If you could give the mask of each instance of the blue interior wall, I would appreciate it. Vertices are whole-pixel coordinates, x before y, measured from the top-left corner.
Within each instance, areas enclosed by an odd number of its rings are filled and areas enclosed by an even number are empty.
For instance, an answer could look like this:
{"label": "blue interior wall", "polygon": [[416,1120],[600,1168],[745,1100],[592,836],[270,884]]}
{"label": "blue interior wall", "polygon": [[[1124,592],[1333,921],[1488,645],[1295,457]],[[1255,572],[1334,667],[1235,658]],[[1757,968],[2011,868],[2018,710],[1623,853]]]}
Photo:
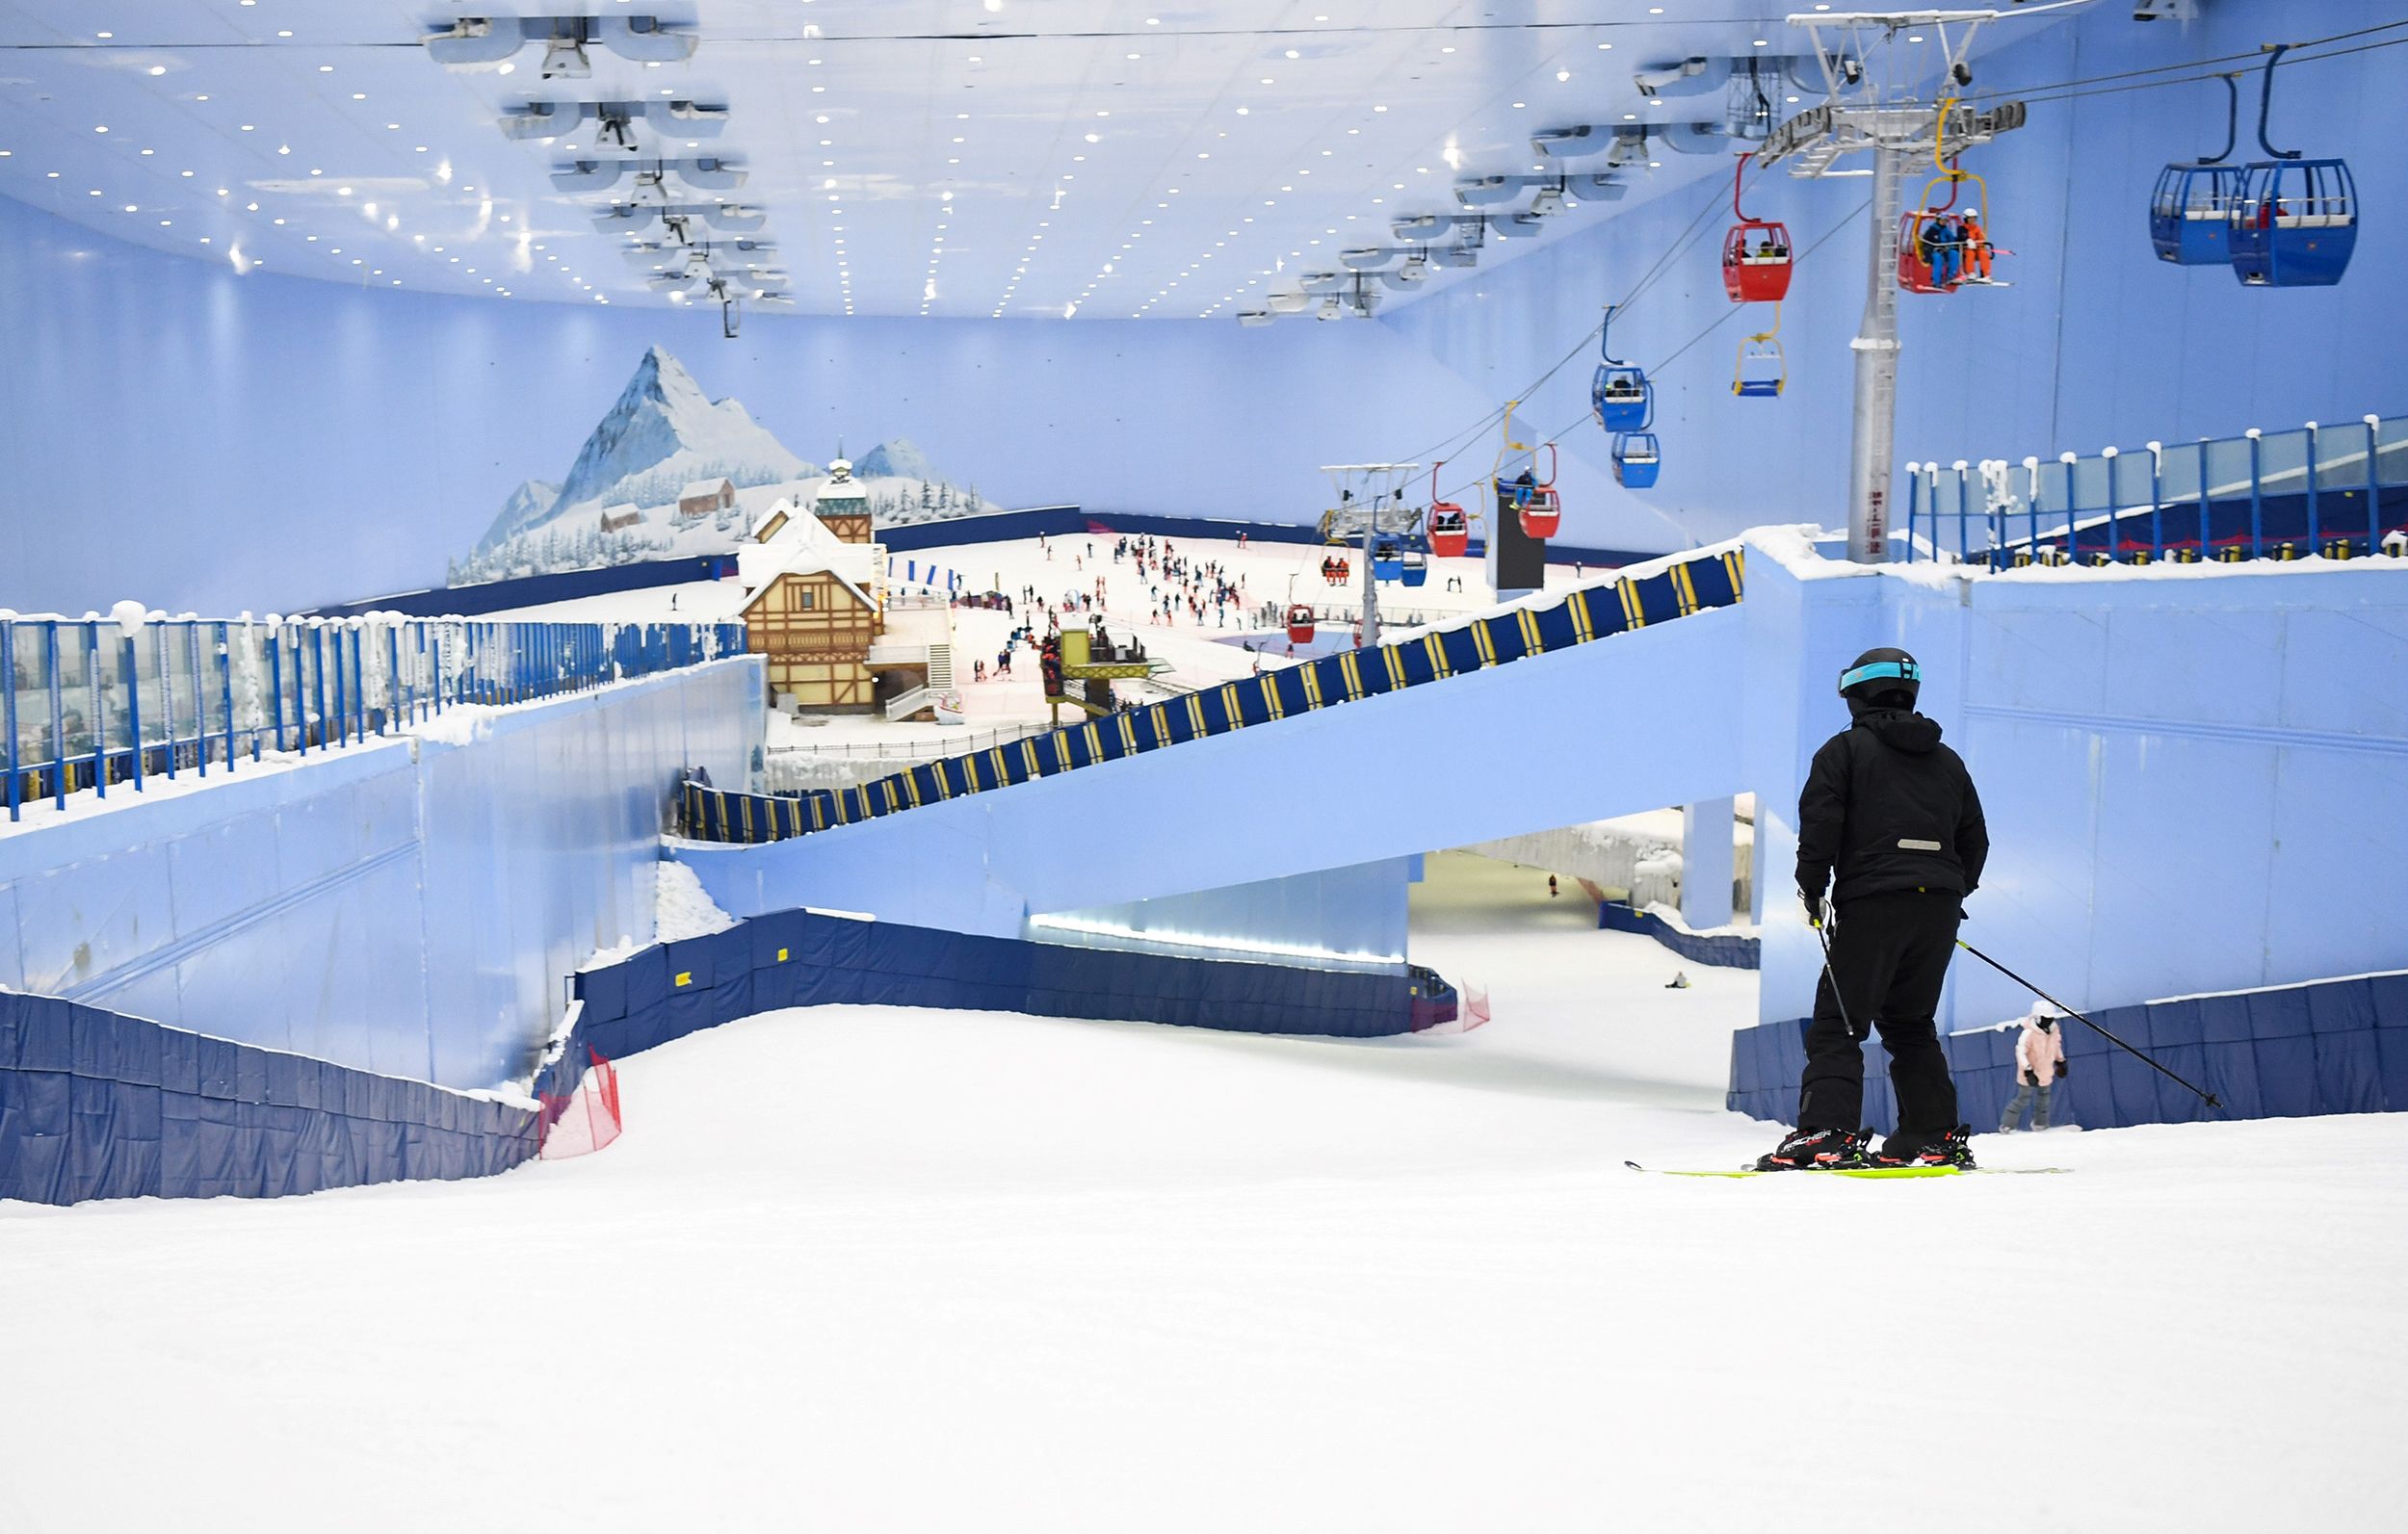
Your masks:
{"label": "blue interior wall", "polygon": [[[165,610],[271,611],[428,585],[477,541],[520,481],[561,477],[651,344],[667,345],[714,397],[735,396],[795,453],[815,463],[899,434],[915,439],[941,472],[997,502],[1312,522],[1328,492],[1319,463],[1365,460],[1486,408],[1464,384],[1394,331],[1375,325],[1293,325],[1247,330],[1227,320],[1055,323],[754,315],[738,341],[721,339],[716,313],[477,299],[339,285],[231,269],[130,246],[0,197],[0,325],[12,361],[0,374],[0,516],[13,553],[0,605],[78,613],[131,596]],[[62,506],[104,506],[123,538],[98,539]],[[1388,379],[1379,391],[1332,386],[1332,379]]]}
{"label": "blue interior wall", "polygon": [[[2145,200],[2161,165],[2212,152],[2223,138],[2225,91],[2213,81],[2032,103],[2028,125],[1965,157],[1986,180],[2003,287],[1899,298],[1903,345],[1898,447],[1902,461],[2009,458],[2274,429],[2408,409],[2394,361],[2408,343],[2408,315],[2393,297],[2385,225],[2408,197],[2408,157],[2397,153],[2393,118],[2408,62],[2397,48],[2281,65],[2272,137],[2277,146],[2349,157],[2367,215],[2354,265],[2337,288],[2244,290],[2226,268],[2181,268],[2157,260],[2146,238]],[[1700,237],[1613,326],[1616,353],[1655,371],[1665,467],[1655,490],[1625,492],[1610,479],[1606,435],[1585,422],[1594,347],[1534,392],[1523,420],[1540,433],[1564,427],[1564,541],[1660,549],[1667,536],[1713,540],[1766,522],[1842,521],[1852,405],[1852,337],[1865,302],[1867,181],[1796,182],[1779,170],[1749,182],[1747,212],[1787,221],[1801,258],[1780,322],[1791,381],[1778,401],[1734,399],[1731,369],[1742,336],[1769,322],[1768,307],[1731,305],[1720,288],[1716,252],[1730,214],[1728,161],[1714,174],[1621,212],[1584,210],[1570,216],[1594,227],[1396,311],[1381,323],[1419,341],[1492,404],[1522,390],[1623,297],[1701,215]],[[2052,26],[2007,17],[1992,36],[2012,40],[1976,62],[1977,89],[2009,92],[2213,56],[2253,53],[2260,42],[2353,30],[2372,19],[2357,0],[2288,0],[2283,6],[2215,3],[2190,25],[2133,23],[2125,7],[2101,5]],[[2255,78],[2244,80],[2240,159],[2255,159]],[[1659,177],[1694,172],[1696,161],[1665,149]],[[1491,459],[1494,432],[1461,450],[1476,470]]]}
{"label": "blue interior wall", "polygon": [[[1994,850],[1964,936],[2076,1007],[2119,1005],[2201,991],[2287,984],[2396,967],[2403,952],[2400,914],[2408,911],[2408,574],[2387,559],[2326,569],[2190,567],[2191,574],[2088,571],[1972,579],[1811,568],[1808,579],[1769,559],[1750,558],[1746,604],[1750,674],[1745,775],[1759,794],[1758,859],[1767,893],[1761,1014],[1767,1021],[1806,1013],[1822,956],[1794,900],[1778,896],[1795,860],[1797,793],[1814,749],[1847,721],[1833,679],[1861,649],[1890,643],[1909,648],[1925,667],[1920,704],[1966,759],[1982,794]],[[2023,1013],[2029,995],[1968,958],[1955,965],[1943,1005],[1944,1026],[1974,1027]]]}
{"label": "blue interior wall", "polygon": [[1407,952],[1410,883],[1420,877],[1418,855],[1120,904],[1033,914],[1031,936],[1053,942],[1081,942],[1096,935],[1061,930],[1060,923],[1069,923],[1162,943],[1255,948],[1275,953],[1315,948],[1323,953],[1398,961]]}
{"label": "blue interior wall", "polygon": [[742,778],[760,738],[763,675],[758,660],[738,659],[487,715],[464,741],[393,739],[275,771],[241,771],[197,793],[145,795],[87,818],[0,835],[0,986],[58,996],[170,1025],[400,1078],[478,1088],[522,1073],[560,1012],[562,979],[591,950],[652,935],[652,880],[664,807],[683,767],[698,763],[730,781]]}

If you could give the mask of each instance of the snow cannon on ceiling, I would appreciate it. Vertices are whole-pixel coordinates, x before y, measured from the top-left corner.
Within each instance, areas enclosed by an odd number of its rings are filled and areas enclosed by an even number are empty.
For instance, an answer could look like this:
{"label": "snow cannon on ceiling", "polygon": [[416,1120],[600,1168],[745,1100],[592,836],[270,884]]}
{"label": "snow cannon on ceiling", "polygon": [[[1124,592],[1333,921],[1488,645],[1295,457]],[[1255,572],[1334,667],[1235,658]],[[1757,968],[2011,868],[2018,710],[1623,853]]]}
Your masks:
{"label": "snow cannon on ceiling", "polygon": [[675,30],[657,16],[647,15],[543,15],[513,17],[461,17],[421,37],[429,56],[445,68],[463,71],[495,68],[528,46],[539,44],[546,49],[539,73],[543,79],[590,77],[590,47],[597,44],[625,59],[643,64],[681,63],[693,58],[700,39],[695,33]]}
{"label": "snow cannon on ceiling", "polygon": [[594,148],[641,152],[636,130],[640,122],[658,135],[692,140],[720,137],[733,115],[727,107],[682,100],[531,101],[504,115],[498,121],[506,137],[545,140],[589,137]]}
{"label": "snow cannon on ceiling", "polygon": [[724,156],[696,156],[636,160],[573,160],[555,167],[550,177],[556,190],[568,195],[604,194],[617,189],[623,181],[631,181],[635,199],[667,199],[673,188],[697,195],[732,191],[744,185],[748,173],[736,162]]}

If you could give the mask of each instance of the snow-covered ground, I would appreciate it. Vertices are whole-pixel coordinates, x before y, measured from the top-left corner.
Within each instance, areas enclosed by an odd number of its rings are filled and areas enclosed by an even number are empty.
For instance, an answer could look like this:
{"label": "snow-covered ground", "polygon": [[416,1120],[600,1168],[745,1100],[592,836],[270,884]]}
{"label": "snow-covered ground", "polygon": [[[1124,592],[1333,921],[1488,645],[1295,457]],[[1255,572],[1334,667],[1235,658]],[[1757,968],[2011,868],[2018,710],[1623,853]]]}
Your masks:
{"label": "snow-covered ground", "polygon": [[[1255,639],[1269,665],[1286,663],[1285,628],[1262,628],[1245,611],[1264,603],[1307,602],[1332,615],[1324,635],[1341,629],[1335,614],[1360,607],[1360,554],[1352,552],[1356,577],[1347,587],[1332,587],[1319,575],[1323,546],[1251,542],[1242,551],[1234,540],[1172,539],[1173,551],[1199,563],[1218,562],[1242,583],[1246,602],[1221,615],[1164,623],[1148,592],[1160,579],[1139,580],[1132,563],[1111,559],[1112,537],[1081,534],[928,549],[898,559],[891,590],[916,589],[900,579],[903,559],[960,573],[978,588],[1007,590],[1019,604],[1024,587],[1058,606],[1104,579],[1106,621],[1115,637],[1133,630],[1151,655],[1171,663],[1167,683],[1182,689],[1211,686],[1250,675],[1256,657],[1233,640]],[[908,742],[1040,721],[1047,715],[1034,653],[1022,648],[1010,677],[974,682],[974,663],[983,659],[990,671],[1021,615],[966,607],[954,610],[957,689],[963,694],[965,721],[961,727],[894,725],[856,715],[779,733],[769,743],[857,749],[877,741]],[[536,621],[704,622],[734,617],[746,598],[740,583],[730,580],[597,596],[494,614],[501,619]],[[1479,559],[1430,559],[1430,582],[1417,590],[1391,584],[1379,588],[1384,623],[1451,621],[1496,605]],[[1562,592],[1603,572],[1550,565],[1547,589]],[[1142,701],[1156,694],[1122,684],[1124,692]],[[1463,583],[1459,593],[1444,589],[1450,579]]]}
{"label": "snow-covered ground", "polygon": [[367,1188],[289,1201],[0,1206],[2,1530],[683,1529],[1306,1531],[1796,1530],[1846,1522],[1986,1531],[2391,1528],[2408,1487],[2408,1322],[2397,1300],[2408,1234],[2408,1115],[1979,1138],[1996,1164],[2073,1166],[2076,1175],[1909,1183],[1643,1178],[1620,1161],[1725,1166],[1761,1150],[1770,1130],[1719,1109],[1717,1036],[1752,1014],[1752,977],[1691,969],[1692,990],[1662,990],[1678,961],[1643,939],[1599,932],[1530,871],[1441,858],[1415,902],[1419,954],[1492,984],[1496,1021],[1465,1035],[1348,1044],[987,1014],[840,1007],[761,1016],[621,1062],[628,1133],[604,1153],[480,1183]]}

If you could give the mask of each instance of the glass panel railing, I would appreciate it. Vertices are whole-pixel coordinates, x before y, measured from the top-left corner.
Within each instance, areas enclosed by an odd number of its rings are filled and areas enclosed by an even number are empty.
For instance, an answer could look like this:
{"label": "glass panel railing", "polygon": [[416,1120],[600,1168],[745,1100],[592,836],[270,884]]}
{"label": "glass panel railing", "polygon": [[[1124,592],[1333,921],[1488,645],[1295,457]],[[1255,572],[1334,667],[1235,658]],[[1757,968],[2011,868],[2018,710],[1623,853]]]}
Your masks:
{"label": "glass panel railing", "polygon": [[5,638],[0,751],[12,819],[40,801],[158,774],[220,768],[275,751],[316,751],[405,726],[460,702],[503,703],[556,694],[746,652],[742,624],[621,626],[372,619],[264,623],[185,619],[144,622],[131,638],[113,620],[17,619],[0,626]]}

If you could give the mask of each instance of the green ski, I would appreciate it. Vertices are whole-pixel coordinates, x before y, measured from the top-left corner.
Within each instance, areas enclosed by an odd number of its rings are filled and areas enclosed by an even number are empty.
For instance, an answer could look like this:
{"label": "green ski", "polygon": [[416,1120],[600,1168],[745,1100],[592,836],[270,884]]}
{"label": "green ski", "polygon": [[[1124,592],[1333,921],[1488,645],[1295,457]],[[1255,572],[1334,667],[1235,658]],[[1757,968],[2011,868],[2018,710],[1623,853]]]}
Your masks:
{"label": "green ski", "polygon": [[1623,1164],[1633,1171],[1673,1176],[1710,1178],[1748,1178],[1764,1176],[1824,1175],[1871,1179],[1929,1178],[1967,1175],[2052,1175],[2068,1173],[2073,1169],[2053,1167],[1967,1168],[1940,1165],[1915,1165],[1892,1167],[1807,1168],[1761,1171],[1751,1167],[1723,1170],[1648,1168],[1627,1159]]}

